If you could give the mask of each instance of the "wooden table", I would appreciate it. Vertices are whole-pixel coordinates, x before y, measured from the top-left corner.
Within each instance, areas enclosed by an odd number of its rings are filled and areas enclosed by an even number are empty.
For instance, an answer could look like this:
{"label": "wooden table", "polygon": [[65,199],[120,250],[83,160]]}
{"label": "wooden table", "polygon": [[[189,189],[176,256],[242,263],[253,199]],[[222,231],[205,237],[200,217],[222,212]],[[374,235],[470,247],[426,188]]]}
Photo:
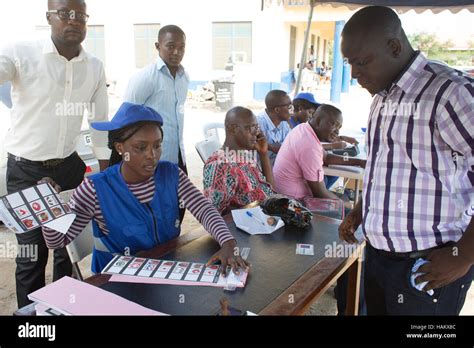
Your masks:
{"label": "wooden table", "polygon": [[360,183],[362,182],[364,175],[364,168],[355,166],[333,165],[323,167],[324,173],[326,175],[342,177],[349,179],[355,179],[355,196],[354,203],[356,203],[359,199]]}
{"label": "wooden table", "polygon": [[[325,175],[341,177],[355,180],[355,195],[354,204],[358,202],[359,198],[360,184],[362,182],[364,175],[364,168],[357,166],[335,165],[323,166],[324,173]],[[357,156],[349,158],[356,158],[360,159],[367,160],[367,154],[365,150],[365,146],[363,144],[359,144],[359,150],[360,152]]]}
{"label": "wooden table", "polygon": [[[361,258],[364,243],[357,245],[349,254],[342,257],[326,257],[322,252],[330,246],[344,245],[338,244],[337,229],[341,221],[321,216],[313,217],[312,226],[305,231],[286,226],[270,235],[251,236],[236,229],[230,214],[225,219],[231,231],[236,238],[240,247],[251,246],[251,251],[248,259],[252,266],[246,287],[232,292],[217,288],[109,282],[110,275],[95,275],[85,280],[89,283],[100,287],[148,307],[171,314],[184,315],[188,314],[213,315],[217,313],[219,297],[228,297],[231,306],[263,315],[302,315],[347,269],[349,273],[346,315],[357,315],[358,311]],[[166,255],[166,259],[202,262],[207,260],[219,247],[202,228],[185,234],[172,241],[148,251],[140,253],[140,257],[161,258]],[[296,243],[314,244],[315,256],[295,255]],[[185,296],[188,302],[187,308],[177,305],[170,305],[178,295]],[[18,310],[15,315],[31,315],[31,307]],[[200,255],[200,259],[196,259],[196,255]]]}

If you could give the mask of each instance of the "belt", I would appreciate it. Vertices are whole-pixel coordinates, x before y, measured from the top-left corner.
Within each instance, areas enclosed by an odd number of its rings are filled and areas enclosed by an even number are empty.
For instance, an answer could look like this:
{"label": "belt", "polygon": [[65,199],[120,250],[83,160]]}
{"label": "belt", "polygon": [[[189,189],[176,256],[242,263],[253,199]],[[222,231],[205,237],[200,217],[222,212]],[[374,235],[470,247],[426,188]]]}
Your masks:
{"label": "belt", "polygon": [[367,243],[368,246],[378,254],[389,258],[404,260],[411,259],[423,258],[427,256],[430,252],[436,249],[443,248],[454,244],[454,242],[449,242],[442,245],[437,246],[427,249],[409,252],[392,252],[374,248],[374,247]]}
{"label": "belt", "polygon": [[33,161],[8,153],[8,158],[15,160],[17,162],[22,162],[36,165],[40,165],[46,167],[55,167],[63,163],[72,156],[77,154],[75,151],[74,153],[67,157],[68,158],[60,159],[53,159],[42,161]]}

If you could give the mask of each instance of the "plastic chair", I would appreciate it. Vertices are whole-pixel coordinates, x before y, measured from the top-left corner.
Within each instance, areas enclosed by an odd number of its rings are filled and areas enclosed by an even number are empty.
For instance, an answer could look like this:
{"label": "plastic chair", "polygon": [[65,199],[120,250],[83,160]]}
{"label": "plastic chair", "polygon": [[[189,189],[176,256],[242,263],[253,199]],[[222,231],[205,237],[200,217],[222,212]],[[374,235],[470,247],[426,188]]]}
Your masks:
{"label": "plastic chair", "polygon": [[[79,267],[79,262],[87,256],[92,253],[94,242],[93,237],[92,226],[92,222],[89,222],[81,233],[72,241],[66,246],[67,251],[71,261],[74,273],[79,280],[83,281],[83,277]],[[64,202],[68,202],[74,190],[70,190],[59,193]]]}
{"label": "plastic chair", "polygon": [[196,149],[201,158],[204,164],[208,158],[217,150],[221,147],[221,145],[217,136],[212,136],[202,141],[198,142],[195,146]]}
{"label": "plastic chair", "polygon": [[203,134],[205,139],[211,138],[212,137],[216,137],[219,144],[223,144],[219,136],[219,132],[220,128],[223,132],[225,131],[225,127],[223,123],[208,123],[203,126]]}

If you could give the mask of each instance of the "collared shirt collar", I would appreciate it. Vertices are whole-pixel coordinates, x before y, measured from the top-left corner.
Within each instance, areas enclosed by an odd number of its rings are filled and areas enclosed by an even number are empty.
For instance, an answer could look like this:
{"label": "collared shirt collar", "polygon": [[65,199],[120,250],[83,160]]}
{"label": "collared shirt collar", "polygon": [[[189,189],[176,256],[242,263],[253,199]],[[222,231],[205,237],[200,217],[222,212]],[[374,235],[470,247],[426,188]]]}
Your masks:
{"label": "collared shirt collar", "polygon": [[[43,54],[55,54],[59,56],[61,56],[60,55],[51,37],[48,38],[48,39],[44,41],[43,48]],[[80,61],[84,60],[87,56],[87,55],[84,49],[81,44],[79,55],[73,58],[72,61]]]}
{"label": "collared shirt collar", "polygon": [[287,122],[285,121],[283,121],[277,126],[276,127],[271,118],[268,114],[266,110],[265,111],[264,109],[263,114],[266,120],[269,125],[270,129],[269,130],[273,132],[279,131],[280,130],[284,128],[283,122]]}
{"label": "collared shirt collar", "polygon": [[[159,55],[156,61],[156,66],[158,70],[162,70],[164,66],[169,72],[169,68],[166,65],[166,64],[160,56]],[[182,76],[184,73],[184,67],[180,64],[179,68],[178,69],[177,74],[178,76]]]}
{"label": "collared shirt collar", "polygon": [[305,127],[310,130],[312,135],[314,135],[315,138],[318,144],[322,143],[321,142],[318,137],[315,130],[314,129],[309,122],[309,121],[306,122],[301,125],[301,127]]}
{"label": "collared shirt collar", "polygon": [[403,90],[403,91],[407,92],[412,84],[414,79],[416,79],[427,62],[427,60],[424,56],[420,51],[415,51],[415,53],[410,61],[393,82],[388,90],[384,90],[378,93],[377,94],[383,97],[386,96],[397,86]]}

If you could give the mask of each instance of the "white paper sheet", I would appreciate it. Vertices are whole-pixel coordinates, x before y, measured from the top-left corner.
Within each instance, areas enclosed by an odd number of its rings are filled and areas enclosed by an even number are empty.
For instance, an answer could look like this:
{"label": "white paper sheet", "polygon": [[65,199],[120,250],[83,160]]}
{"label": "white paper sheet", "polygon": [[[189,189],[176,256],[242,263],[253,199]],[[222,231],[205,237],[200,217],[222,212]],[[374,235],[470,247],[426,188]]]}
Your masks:
{"label": "white paper sheet", "polygon": [[[274,226],[268,225],[267,219],[271,216],[265,215],[260,207],[254,207],[256,208],[242,209],[237,209],[231,211],[235,225],[239,228],[252,235],[263,234],[270,234],[284,226],[284,223],[281,218],[277,217],[273,217],[277,222]],[[246,215],[249,211],[253,216]]]}

